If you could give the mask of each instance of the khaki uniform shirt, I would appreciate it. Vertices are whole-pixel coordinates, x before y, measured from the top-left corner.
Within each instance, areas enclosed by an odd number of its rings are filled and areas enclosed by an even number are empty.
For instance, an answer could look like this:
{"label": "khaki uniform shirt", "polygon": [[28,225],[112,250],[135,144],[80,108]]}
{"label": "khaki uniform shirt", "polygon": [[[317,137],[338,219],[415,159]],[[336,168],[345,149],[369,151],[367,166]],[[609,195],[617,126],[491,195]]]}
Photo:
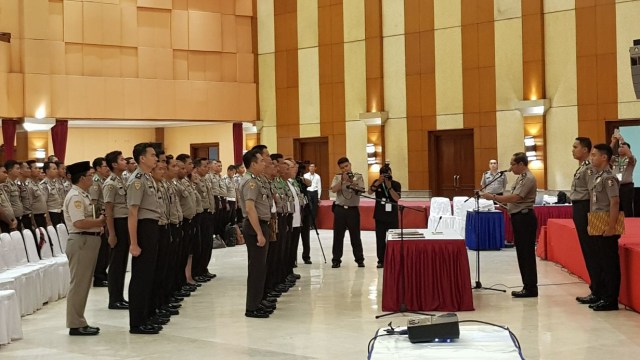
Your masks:
{"label": "khaki uniform shirt", "polygon": [[149,174],[143,172],[138,168],[130,177],[127,186],[127,205],[130,207],[134,205],[138,205],[138,219],[148,219],[159,220],[161,208],[163,204],[159,203],[157,191],[155,183]]}
{"label": "khaki uniform shirt", "polygon": [[20,194],[20,190],[16,182],[10,179],[7,179],[4,185],[6,194],[9,199],[12,208],[16,218],[21,218],[24,213],[24,209],[21,201]]}
{"label": "khaki uniform shirt", "polygon": [[14,219],[15,217],[9,198],[9,197],[6,192],[4,187],[3,185],[0,189],[0,208],[3,212],[7,213],[7,215],[10,219]]}
{"label": "khaki uniform shirt", "polygon": [[175,179],[173,181],[175,187],[179,198],[180,207],[182,208],[183,218],[188,219],[192,219],[195,215],[197,211],[196,206],[196,198],[195,191],[192,187],[188,180],[186,178],[181,180]]}
{"label": "khaki uniform shirt", "polygon": [[169,222],[172,224],[179,224],[183,219],[183,213],[176,184],[173,180],[169,181],[165,180],[164,185],[167,190],[169,202]]}
{"label": "khaki uniform shirt", "polygon": [[589,160],[586,160],[581,163],[579,167],[574,174],[574,177],[572,182],[570,199],[573,201],[588,200],[590,197],[588,185],[589,178],[593,173],[593,169]]}
{"label": "khaki uniform shirt", "polygon": [[18,185],[20,193],[20,200],[22,204],[24,211],[24,215],[30,215],[32,212],[32,199],[31,194],[27,185],[29,179],[25,180],[19,180],[15,183]]}
{"label": "khaki uniform shirt", "polygon": [[169,223],[169,215],[171,206],[167,188],[166,188],[164,180],[160,181],[155,182],[157,194],[158,204],[159,202],[160,212],[159,225],[165,225]]}
{"label": "khaki uniform shirt", "polygon": [[486,193],[495,194],[503,193],[507,186],[508,181],[507,180],[506,174],[502,174],[502,175],[498,172],[494,174],[487,170],[483,175],[481,181],[481,187],[483,187],[487,184],[494,180],[496,177],[501,176],[496,180],[484,190]]}
{"label": "khaki uniform shirt", "polygon": [[104,211],[104,205],[103,186],[105,179],[101,179],[97,174],[93,178],[93,185],[90,187],[89,192],[92,201],[96,204],[96,208],[98,212]]}
{"label": "khaki uniform shirt", "polygon": [[102,190],[104,203],[113,203],[113,214],[114,218],[121,218],[128,217],[127,195],[124,180],[112,173],[104,182]]}
{"label": "khaki uniform shirt", "polygon": [[[336,194],[336,199],[335,203],[340,206],[359,206],[360,198],[355,192],[347,188],[348,182],[343,182],[341,187]],[[353,184],[361,188],[364,188],[364,181],[362,175],[358,173],[354,173]],[[331,187],[342,182],[342,175],[340,174],[334,176]]]}
{"label": "khaki uniform shirt", "polygon": [[537,183],[533,174],[528,169],[518,177],[512,187],[512,194],[519,195],[523,199],[515,203],[508,203],[508,213],[511,214],[517,213],[526,210],[533,211],[533,205],[534,207],[537,191]]}
{"label": "khaki uniform shirt", "polygon": [[215,211],[218,207],[218,202],[216,197],[218,196],[219,190],[218,186],[214,182],[212,173],[208,173],[203,179],[203,180],[208,192],[209,202],[211,204],[210,211],[215,213]]}
{"label": "khaki uniform shirt", "polygon": [[618,179],[621,184],[633,183],[633,172],[636,164],[636,160],[635,156],[628,157],[614,156],[613,159],[613,173]]}
{"label": "khaki uniform shirt", "polygon": [[225,184],[226,190],[226,196],[227,200],[235,201],[236,197],[236,186],[234,182],[233,178],[229,177],[230,176],[227,176],[223,177],[221,182]]}
{"label": "khaki uniform shirt", "polygon": [[72,188],[64,199],[63,210],[64,219],[69,233],[90,232],[97,232],[102,231],[100,227],[88,229],[79,229],[74,226],[74,222],[86,219],[94,219],[93,207],[90,195],[77,186],[72,186]]}
{"label": "khaki uniform shirt", "polygon": [[596,212],[610,211],[610,202],[611,198],[619,196],[619,181],[612,171],[607,169],[594,175],[590,181],[589,188],[591,199],[591,211]]}
{"label": "khaki uniform shirt", "polygon": [[192,175],[192,180],[194,184],[195,189],[200,196],[201,201],[203,209],[213,211],[211,200],[209,194],[209,188],[206,183],[205,179],[196,174]]}
{"label": "khaki uniform shirt", "polygon": [[66,197],[66,196],[71,189],[72,187],[72,183],[66,178],[62,179],[61,178],[62,188],[64,192],[64,197]]}
{"label": "khaki uniform shirt", "polygon": [[244,216],[247,217],[245,202],[253,199],[259,220],[268,221],[271,219],[271,210],[272,198],[269,186],[257,177],[247,171],[240,184],[241,194],[239,199]]}
{"label": "khaki uniform shirt", "polygon": [[46,193],[44,189],[45,185],[42,185],[31,179],[27,179],[26,183],[32,202],[31,201],[33,214],[44,214],[48,211],[47,201],[47,197]]}
{"label": "khaki uniform shirt", "polygon": [[40,184],[45,196],[47,207],[47,211],[52,212],[61,212],[64,198],[61,197],[56,184],[56,180],[53,180],[46,178]]}

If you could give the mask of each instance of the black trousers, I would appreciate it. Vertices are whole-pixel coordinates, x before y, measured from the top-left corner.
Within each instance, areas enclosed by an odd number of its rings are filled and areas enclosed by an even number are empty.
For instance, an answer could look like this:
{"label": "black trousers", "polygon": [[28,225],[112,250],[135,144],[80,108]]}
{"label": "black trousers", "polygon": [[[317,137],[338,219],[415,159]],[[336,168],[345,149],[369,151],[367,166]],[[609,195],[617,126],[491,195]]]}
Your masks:
{"label": "black trousers", "polygon": [[309,223],[315,226],[313,227],[315,228],[319,203],[319,192],[317,191],[307,191],[307,195],[309,202],[307,206],[309,209],[310,214],[312,221]]}
{"label": "black trousers", "polygon": [[575,226],[584,260],[591,282],[589,287],[592,294],[598,297],[601,297],[600,289],[597,289],[597,281],[593,281],[596,277],[594,270],[594,262],[597,261],[597,256],[599,256],[597,248],[597,244],[594,240],[588,233],[587,229],[588,223],[588,215],[590,208],[590,200],[574,200],[572,203],[573,221]]}
{"label": "black trousers", "polygon": [[293,269],[297,259],[298,247],[299,242],[301,233],[301,227],[292,227],[292,230],[290,234],[289,248],[287,264],[288,264],[288,269],[287,275],[294,273]]}
{"label": "black trousers", "polygon": [[133,327],[144,325],[148,320],[153,311],[152,300],[152,293],[158,253],[158,247],[159,225],[157,220],[147,219],[140,219],[138,223],[137,231],[138,245],[141,249],[140,255],[132,258],[132,262],[131,277],[129,285],[129,304],[130,326]]}
{"label": "black trousers", "polygon": [[195,235],[194,230],[194,218],[190,219],[184,219],[181,226],[181,232],[182,234],[180,246],[181,248],[180,255],[178,260],[177,269],[179,275],[176,280],[176,290],[182,289],[182,286],[186,284],[186,275],[185,271],[188,260],[188,258],[191,253],[193,239]]}
{"label": "black trousers", "polygon": [[378,264],[384,264],[384,261],[386,249],[386,234],[389,229],[398,229],[398,220],[396,216],[395,221],[391,220],[387,221],[379,220],[375,220],[376,245]]}
{"label": "black trousers", "polygon": [[28,229],[32,231],[33,233],[33,224],[31,216],[31,214],[24,214],[19,220],[19,222],[21,225],[23,229]]}
{"label": "black trousers", "polygon": [[200,215],[199,228],[199,243],[200,247],[197,256],[194,253],[194,261],[192,265],[192,272],[194,276],[200,276],[208,272],[208,265],[211,259],[212,254],[213,238],[214,214],[206,210]]}
{"label": "black trousers", "polygon": [[511,219],[514,235],[514,243],[516,248],[518,263],[523,283],[523,289],[527,291],[537,292],[537,268],[535,251],[535,247],[537,224],[537,219],[532,209],[525,213],[519,213],[511,214]]}
{"label": "black trousers", "polygon": [[100,237],[101,241],[97,260],[95,269],[94,270],[94,283],[104,281],[108,281],[107,269],[109,265],[110,259],[109,253],[110,249],[108,242],[108,235],[105,231]]}
{"label": "black trousers", "polygon": [[618,250],[618,243],[619,235],[606,237],[604,236],[593,236],[592,239],[596,244],[596,248],[598,255],[595,259],[593,272],[595,280],[591,280],[597,284],[597,288],[600,292],[599,297],[605,301],[618,303],[618,301],[621,278],[620,262]]}
{"label": "black trousers", "polygon": [[246,299],[246,310],[251,311],[256,310],[260,304],[263,298],[265,283],[265,277],[267,269],[266,263],[267,253],[271,244],[269,241],[269,226],[267,221],[260,221],[260,225],[262,232],[266,238],[266,242],[265,246],[261,247],[257,245],[257,234],[248,219],[245,219],[243,223],[243,231],[246,243],[248,258],[247,292]]}
{"label": "black trousers", "polygon": [[[164,296],[163,300],[165,304],[168,304],[171,297],[174,291],[178,290],[177,286],[179,277],[178,266],[178,262],[181,257],[182,231],[180,224],[169,224],[170,235],[170,239],[168,251],[167,262],[166,278],[164,282]],[[185,272],[183,267],[181,273]]]}
{"label": "black trousers", "polygon": [[111,250],[108,272],[108,281],[109,303],[111,304],[125,300],[124,299],[124,289],[126,268],[128,260],[129,250],[130,244],[128,228],[128,218],[115,218],[114,221],[115,233],[117,240],[116,244]]}
{"label": "black trousers", "polygon": [[45,228],[47,227],[46,218],[44,213],[40,214],[33,214],[33,216],[35,223],[35,227],[41,227]]}
{"label": "black trousers", "polygon": [[620,205],[619,209],[624,212],[625,217],[634,217],[634,183],[626,183],[620,185],[619,191]]}
{"label": "black trousers", "polygon": [[[64,220],[62,212],[50,212],[52,211],[48,212],[50,220],[53,226],[56,227],[58,224],[63,223],[64,223]],[[46,230],[46,226],[44,226],[45,228]]]}
{"label": "black trousers", "polygon": [[277,233],[275,239],[271,239],[267,253],[266,264],[267,264],[264,293],[266,294],[275,288],[281,281],[283,272],[282,267],[283,267],[282,260],[282,250],[286,236],[288,231],[287,226],[287,214],[277,213]]}
{"label": "black trousers", "polygon": [[293,272],[293,263],[289,262],[290,257],[290,253],[292,245],[291,240],[292,242],[293,225],[293,214],[286,214],[286,231],[281,238],[282,243],[281,244],[280,252],[278,262],[278,283],[284,283],[287,276]]}
{"label": "black trousers", "polygon": [[153,301],[153,308],[158,309],[165,304],[165,283],[167,282],[170,245],[170,229],[168,224],[159,226],[158,242],[157,261],[155,269],[152,295]]}
{"label": "black trousers", "polygon": [[[302,244],[302,260],[310,260],[310,236],[311,214],[310,206],[308,203],[302,210],[301,219],[300,236]],[[297,242],[296,244],[296,252],[295,256],[294,261],[297,261]]]}
{"label": "black trousers", "polygon": [[232,224],[232,225],[236,223],[236,213],[237,205],[236,201],[231,200],[227,200],[227,202],[229,206],[229,211],[227,212],[226,219],[225,228],[227,224]]}
{"label": "black trousers", "polygon": [[360,234],[360,215],[358,207],[349,207],[345,209],[344,206],[336,205],[334,209],[334,218],[333,241],[332,252],[333,254],[332,263],[340,265],[343,254],[344,240],[345,233],[348,228],[353,253],[355,261],[358,263],[364,261],[363,249]]}

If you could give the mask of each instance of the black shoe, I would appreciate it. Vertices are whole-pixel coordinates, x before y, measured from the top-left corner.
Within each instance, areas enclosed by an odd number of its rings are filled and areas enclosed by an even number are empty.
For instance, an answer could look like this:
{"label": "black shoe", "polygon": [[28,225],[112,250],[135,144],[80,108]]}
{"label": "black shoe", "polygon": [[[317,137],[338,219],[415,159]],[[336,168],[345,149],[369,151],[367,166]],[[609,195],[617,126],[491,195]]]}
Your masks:
{"label": "black shoe", "polygon": [[289,291],[289,287],[285,286],[281,284],[277,286],[276,285],[276,290],[282,293],[285,293]]}
{"label": "black shoe", "polygon": [[210,279],[213,279],[217,277],[217,274],[214,274],[207,271],[203,276],[204,276]]}
{"label": "black shoe", "polygon": [[183,301],[184,299],[183,297],[173,296],[170,298],[170,302],[173,303],[179,303]]}
{"label": "black shoe", "polygon": [[301,275],[296,273],[294,273],[290,276],[292,276],[297,280],[301,279]]}
{"label": "black shoe", "polygon": [[304,264],[308,264],[308,265],[312,264],[312,261],[310,260],[304,260]]}
{"label": "black shoe", "polygon": [[176,303],[170,303],[166,306],[172,309],[178,309],[182,307],[182,304]]}
{"label": "black shoe", "polygon": [[187,282],[186,285],[191,286],[200,287],[203,285],[200,283],[191,283]]}
{"label": "black shoe", "polygon": [[162,331],[164,329],[163,326],[164,325],[157,325],[150,322],[149,321],[146,325],[151,327],[159,331]]}
{"label": "black shoe", "polygon": [[129,307],[128,303],[120,302],[115,302],[117,303],[112,303],[108,305],[109,310],[110,309],[117,310],[125,310],[129,309]]}
{"label": "black shoe", "polygon": [[128,307],[129,303],[127,300],[126,300],[122,300],[121,302],[126,304]]}
{"label": "black shoe", "polygon": [[340,268],[340,263],[333,263],[332,266],[332,268]]}
{"label": "black shoe", "polygon": [[265,307],[261,305],[259,305],[258,308],[258,310],[264,312],[262,313],[266,313],[270,315],[273,314],[274,310],[275,309],[270,309]]}
{"label": "black shoe", "polygon": [[170,319],[171,315],[169,312],[159,309],[158,308],[155,312],[155,316],[167,319]]}
{"label": "black shoe", "polygon": [[589,307],[595,311],[612,311],[619,310],[619,307],[617,302],[603,300]]}
{"label": "black shoe", "polygon": [[246,318],[247,317],[254,318],[268,318],[269,316],[269,314],[264,312],[259,309],[255,309],[257,310],[248,311],[248,309],[245,313]]}
{"label": "black shoe", "polygon": [[538,297],[538,293],[533,291],[525,290],[524,289],[520,291],[512,291],[511,293],[512,297],[517,298],[527,298]]}
{"label": "black shoe", "polygon": [[365,267],[365,265],[363,261],[359,262],[357,262],[358,267]]}
{"label": "black shoe", "polygon": [[194,277],[194,280],[199,283],[205,283],[210,281],[212,279],[202,276],[198,276]]}
{"label": "black shoe", "polygon": [[587,295],[589,296],[580,297],[576,297],[576,301],[580,303],[581,304],[595,304],[601,301],[600,300],[600,299],[594,295],[592,294]]}
{"label": "black shoe", "polygon": [[271,302],[269,302],[265,300],[263,300],[260,305],[266,309],[271,310],[275,310],[276,308],[276,304]]}
{"label": "black shoe", "polygon": [[268,297],[278,298],[283,294],[280,291],[274,290],[267,294]]}
{"label": "black shoe", "polygon": [[181,289],[181,291],[190,292],[195,292],[197,289],[197,287],[193,287],[188,285],[184,285]]}
{"label": "black shoe", "polygon": [[159,330],[155,327],[154,326],[145,324],[140,326],[131,327],[129,331],[132,334],[148,334],[146,335],[154,334],[158,334]]}
{"label": "black shoe", "polygon": [[94,287],[108,287],[108,281],[94,281],[93,286]]}
{"label": "black shoe", "polygon": [[184,291],[178,291],[173,293],[174,297],[181,298],[190,297],[190,292]]}
{"label": "black shoe", "polygon": [[277,303],[278,299],[279,298],[273,297],[269,297],[269,296],[264,299],[265,300],[269,302],[274,303],[274,304]]}
{"label": "black shoe", "polygon": [[178,310],[167,305],[161,307],[162,310],[167,312],[171,315],[173,316],[175,315],[179,315],[179,310]]}
{"label": "black shoe", "polygon": [[378,263],[376,267],[379,268],[383,268],[383,263]]}
{"label": "black shoe", "polygon": [[86,327],[74,328],[70,328],[69,331],[69,335],[74,336],[89,336],[98,335],[100,330],[98,329],[100,328],[89,327],[91,326],[84,326]]}
{"label": "black shoe", "polygon": [[148,320],[147,324],[154,325],[166,325],[171,321],[169,320],[171,319],[154,316]]}

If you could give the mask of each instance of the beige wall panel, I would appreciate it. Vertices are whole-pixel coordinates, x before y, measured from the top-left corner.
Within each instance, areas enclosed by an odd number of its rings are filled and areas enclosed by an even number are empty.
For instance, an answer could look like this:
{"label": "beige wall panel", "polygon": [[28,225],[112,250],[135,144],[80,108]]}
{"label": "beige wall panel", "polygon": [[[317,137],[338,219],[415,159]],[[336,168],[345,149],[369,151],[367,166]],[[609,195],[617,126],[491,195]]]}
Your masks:
{"label": "beige wall panel", "polygon": [[253,53],[251,18],[249,17],[236,17],[236,29],[237,53]]}
{"label": "beige wall panel", "polygon": [[461,28],[457,27],[455,28],[443,29],[435,31],[435,62],[437,71],[435,75],[436,79],[436,114],[461,114],[463,110],[462,68]]}
{"label": "beige wall panel", "polygon": [[[507,168],[511,158],[515,152],[523,151],[523,142],[524,134],[523,119],[521,115],[518,111],[497,111],[496,116],[497,142],[498,160],[500,168]],[[509,183],[508,188],[509,190],[515,179],[514,174],[510,173],[507,178]],[[479,181],[480,179],[475,180]]]}
{"label": "beige wall panel", "polygon": [[637,118],[640,113],[640,101],[634,101],[630,102],[620,102],[618,105],[618,116],[620,119]]}
{"label": "beige wall panel", "polygon": [[173,50],[173,69],[174,71],[173,75],[175,80],[188,80],[189,75],[188,68],[188,51]]}
{"label": "beige wall panel", "polygon": [[189,0],[173,0],[172,8],[175,10],[187,10],[188,8],[188,6]]}
{"label": "beige wall panel", "polygon": [[320,124],[319,123],[316,123],[312,124],[301,124],[300,126],[300,130],[299,134],[300,138],[317,137],[321,136]]}
{"label": "beige wall panel", "polygon": [[222,51],[235,53],[237,51],[236,30],[236,15],[222,15]]}
{"label": "beige wall panel", "polygon": [[404,34],[405,29],[404,24],[404,0],[382,0],[382,32],[383,36],[390,36]]}
{"label": "beige wall panel", "polygon": [[178,11],[174,10],[171,17],[172,21],[171,25],[172,43],[172,48],[174,49],[189,50],[189,38],[188,15],[188,11]]}
{"label": "beige wall panel", "polygon": [[127,78],[138,78],[138,55],[137,48],[124,48],[124,47],[120,49],[121,55],[121,73],[122,77]]}
{"label": "beige wall panel", "polygon": [[[494,18],[496,21],[500,20],[516,18],[521,17],[522,14],[521,9],[521,1],[505,0],[494,0]],[[496,41],[497,44],[497,38]]]}
{"label": "beige wall panel", "polygon": [[108,45],[121,45],[122,31],[121,27],[122,17],[120,5],[106,4],[102,4],[102,24],[103,44]]}
{"label": "beige wall panel", "polygon": [[260,134],[260,142],[268,147],[270,153],[275,153],[278,151],[277,146],[277,131],[276,126],[264,126]]}
{"label": "beige wall panel", "polygon": [[64,42],[70,42],[83,43],[83,3],[75,1],[64,1],[63,7],[64,15]]}
{"label": "beige wall panel", "polygon": [[[208,111],[208,98],[209,94],[208,83],[203,82],[199,81],[190,81],[191,93],[191,103],[193,107],[190,111],[194,119],[203,119],[207,117]],[[210,95],[213,97],[213,94]]]}
{"label": "beige wall panel", "polygon": [[551,101],[551,107],[577,105],[577,89],[576,38],[575,11],[566,11],[546,14],[544,22],[545,28],[545,61],[546,65],[545,72],[546,95]]}
{"label": "beige wall panel", "polygon": [[318,46],[318,0],[297,0],[297,24],[298,46],[300,48],[305,48]]}
{"label": "beige wall panel", "polygon": [[124,95],[124,80],[120,78],[104,78],[104,85],[105,92],[104,103],[104,114],[106,118],[121,119],[125,116],[124,106],[125,102]]}
{"label": "beige wall panel", "polygon": [[189,11],[189,45],[191,50],[216,51],[222,51],[222,33],[221,14],[208,13],[193,11]]}
{"label": "beige wall panel", "polygon": [[84,98],[85,93],[84,81],[85,77],[81,76],[69,76],[69,74],[66,78],[67,85],[68,103],[68,116],[74,118],[79,118],[83,116],[86,112],[86,102],[77,100]]}
{"label": "beige wall panel", "polygon": [[11,47],[10,43],[0,42],[0,73],[6,73],[10,72],[11,66]]}
{"label": "beige wall panel", "polygon": [[83,45],[83,75],[88,76],[102,76],[102,47],[95,45]]}
{"label": "beige wall panel", "polygon": [[384,97],[385,109],[389,114],[389,118],[406,118],[406,76],[405,53],[405,39],[404,35],[388,37],[383,38],[383,62],[384,84]]}
{"label": "beige wall panel", "polygon": [[25,39],[48,39],[49,23],[49,5],[48,0],[29,0],[27,1],[22,1],[22,21],[23,35]]}
{"label": "beige wall panel", "polygon": [[237,81],[243,83],[254,83],[254,54],[237,54]]}
{"label": "beige wall panel", "polygon": [[[121,45],[126,46],[138,46],[138,16],[137,9],[134,4],[122,3],[121,6],[121,22],[120,26],[121,30]],[[65,27],[66,25],[66,16],[65,18]]]}
{"label": "beige wall panel", "polygon": [[[155,128],[80,128],[70,127],[68,130],[68,137],[65,160],[68,164],[101,156],[115,149],[122,151],[125,157],[132,155],[132,149],[137,143],[155,141]],[[108,141],[96,141],[96,134],[101,134],[101,138]]]}
{"label": "beige wall panel", "polygon": [[[640,2],[626,2],[616,4],[616,33],[617,49],[619,49],[617,53],[617,68],[618,90],[618,100],[620,103],[625,102],[637,102],[631,77],[630,62],[629,54],[626,50],[633,45],[633,40],[639,38],[640,30],[640,22],[637,20],[640,15]],[[638,112],[634,117],[638,118]]]}
{"label": "beige wall panel", "polygon": [[388,119],[384,126],[385,136],[385,140],[384,149],[385,157],[390,163],[393,173],[393,177],[402,184],[405,189],[408,183],[408,170],[409,166],[408,153],[407,126],[407,122],[406,118],[395,118],[393,119]]}
{"label": "beige wall panel", "polygon": [[237,81],[238,67],[237,69],[238,62],[237,58],[237,54],[227,53],[222,53],[222,81],[227,82],[233,82]]}
{"label": "beige wall panel", "polygon": [[182,153],[190,153],[190,144],[205,143],[219,143],[220,157],[225,169],[229,164],[233,164],[233,125],[230,123],[215,125],[208,125],[177,127],[164,128],[164,139],[165,151],[176,155]]}
{"label": "beige wall panel", "polygon": [[[64,41],[64,20],[63,0],[49,0],[49,18],[48,39],[56,41]],[[2,4],[6,3],[6,1]]]}
{"label": "beige wall panel", "polygon": [[62,117],[69,114],[69,103],[68,86],[67,77],[63,75],[51,75],[51,117]]}
{"label": "beige wall panel", "polygon": [[558,12],[567,10],[571,10],[575,9],[575,0],[553,0],[551,1],[543,1],[543,9],[544,13]]}
{"label": "beige wall panel", "polygon": [[176,116],[181,115],[185,119],[192,119],[194,118],[192,110],[194,109],[192,104],[193,100],[191,97],[191,90],[190,81],[174,81],[174,85],[176,93],[176,99],[175,101],[177,106],[176,111]]}
{"label": "beige wall panel", "polygon": [[510,110],[514,108],[514,102],[518,100],[522,99],[523,90],[522,29],[522,22],[520,18],[507,20],[499,21],[494,22],[495,36],[495,66],[496,88],[496,110]]}
{"label": "beige wall panel", "polygon": [[22,28],[20,25],[20,3],[24,0],[3,0],[0,9],[0,24],[2,24],[3,32],[8,32],[12,33],[12,37],[17,38],[22,38]]}
{"label": "beige wall panel", "polygon": [[[8,73],[4,72],[0,72],[0,117],[8,117],[9,100]],[[2,142],[1,138],[0,142]]]}
{"label": "beige wall panel", "polygon": [[171,48],[171,11],[161,10],[157,10],[155,16],[155,46],[162,48]]}
{"label": "beige wall panel", "polygon": [[320,122],[319,65],[319,55],[317,46],[305,49],[299,49],[298,54],[299,108],[299,120],[301,128],[307,124],[319,124]]}
{"label": "beige wall panel", "polygon": [[65,51],[66,75],[83,75],[83,46],[80,44],[67,43],[65,46]]}
{"label": "beige wall panel", "polygon": [[83,42],[90,44],[103,44],[103,27],[102,23],[103,19],[102,13],[103,9],[103,4],[91,2],[83,2]]}
{"label": "beige wall panel", "polygon": [[169,80],[173,80],[173,50],[171,49],[160,48],[155,50],[156,56],[156,60],[155,64],[156,70],[156,75],[157,79]]}
{"label": "beige wall panel", "polygon": [[364,41],[359,41],[344,44],[344,64],[345,108],[346,121],[355,120],[359,120],[359,114],[366,112],[367,107],[366,100],[366,53]]}
{"label": "beige wall panel", "polygon": [[547,146],[546,150],[547,158],[545,163],[547,170],[547,188],[554,190],[570,190],[574,172],[578,165],[577,161],[573,159],[571,149],[574,140],[578,135],[578,114],[576,105],[571,107],[553,108],[546,113],[546,136]]}
{"label": "beige wall panel", "polygon": [[125,118],[134,119],[141,119],[142,117],[141,100],[140,102],[141,97],[140,93],[141,89],[139,79],[124,79],[123,84],[124,102],[124,106]]}
{"label": "beige wall panel", "polygon": [[[256,105],[255,92],[256,91],[255,84],[230,83],[211,82],[207,83],[203,82],[191,82],[191,96],[194,100],[195,115],[194,118],[204,120],[250,121],[255,120]],[[176,108],[176,118],[185,118],[181,112],[183,108]],[[237,106],[237,104],[243,104],[243,106]]]}
{"label": "beige wall panel", "polygon": [[85,113],[81,114],[85,117],[90,117],[105,118],[105,103],[104,99],[105,95],[105,78],[101,77],[84,77],[83,82],[85,86],[84,89],[84,98],[70,98],[71,102],[80,101],[85,102]]}
{"label": "beige wall panel", "polygon": [[346,42],[361,40],[365,39],[365,8],[364,1],[343,1],[343,18],[344,40]]}
{"label": "beige wall panel", "polygon": [[64,42],[60,41],[49,41],[49,47],[50,67],[49,71],[51,74],[62,75],[66,74],[65,68],[66,64],[65,57],[65,46]]}
{"label": "beige wall panel", "polygon": [[452,114],[448,115],[437,115],[436,117],[437,125],[437,129],[440,130],[456,129],[460,129],[464,128],[463,114]]}
{"label": "beige wall panel", "polygon": [[258,54],[273,53],[275,50],[275,40],[274,17],[274,0],[262,0],[257,2],[257,17],[258,29],[257,33],[259,34],[258,39]]}
{"label": "beige wall panel", "polygon": [[434,28],[439,29],[455,27],[461,26],[461,0],[434,0]]}
{"label": "beige wall panel", "polygon": [[171,9],[172,7],[172,0],[137,0],[137,6],[140,7],[156,8],[165,9]]}
{"label": "beige wall panel", "polygon": [[138,45],[142,47],[155,47],[155,11],[151,9],[143,8],[137,8],[138,41]]}
{"label": "beige wall panel", "polygon": [[222,81],[222,54],[215,52],[209,52],[205,54],[205,80],[210,81],[215,81],[217,82]]}
{"label": "beige wall panel", "polygon": [[44,108],[47,117],[51,112],[50,75],[30,74],[24,74],[24,106],[25,116],[34,117],[38,108]]}
{"label": "beige wall panel", "polygon": [[11,72],[18,73],[23,73],[23,68],[22,61],[23,63],[22,55],[23,51],[22,50],[22,39],[17,39],[12,38],[10,45],[10,56],[11,58],[10,62],[11,66]]}
{"label": "beige wall panel", "polygon": [[40,40],[24,39],[23,44],[24,72],[28,74],[48,74],[50,70],[50,48],[48,40]]}
{"label": "beige wall panel", "polygon": [[350,140],[346,142],[346,157],[348,157],[352,165],[353,171],[363,174],[365,184],[369,185],[368,172],[368,168],[366,150],[365,152],[367,141],[367,132],[366,125],[361,121],[346,121],[346,138]]}
{"label": "beige wall panel", "polygon": [[13,117],[21,117],[25,116],[24,97],[24,76],[21,74],[13,74],[9,73],[8,76],[8,87],[10,90],[8,93],[8,116]]}
{"label": "beige wall panel", "polygon": [[188,0],[188,6],[189,10],[192,10],[206,12],[210,12],[221,13],[221,7],[220,3],[224,0]]}
{"label": "beige wall panel", "polygon": [[[149,102],[149,109],[153,109],[156,118],[165,119],[176,119],[176,104],[175,87],[173,81],[159,80],[154,83],[155,89],[149,93],[152,97]],[[154,92],[157,94],[157,98],[153,98]]]}
{"label": "beige wall panel", "polygon": [[189,80],[197,80],[202,81],[206,79],[206,53],[202,52],[194,51],[190,51],[188,55],[188,60]]}
{"label": "beige wall panel", "polygon": [[102,46],[102,76],[109,77],[121,77],[121,54],[120,47],[110,46]]}
{"label": "beige wall panel", "polygon": [[258,56],[259,68],[259,79],[258,83],[259,87],[260,105],[260,111],[259,118],[264,122],[264,126],[276,126],[276,104],[275,67],[275,57],[274,53],[260,55]]}
{"label": "beige wall panel", "polygon": [[253,4],[252,0],[236,0],[235,7],[235,14],[241,16],[249,16],[249,17],[253,16]]}

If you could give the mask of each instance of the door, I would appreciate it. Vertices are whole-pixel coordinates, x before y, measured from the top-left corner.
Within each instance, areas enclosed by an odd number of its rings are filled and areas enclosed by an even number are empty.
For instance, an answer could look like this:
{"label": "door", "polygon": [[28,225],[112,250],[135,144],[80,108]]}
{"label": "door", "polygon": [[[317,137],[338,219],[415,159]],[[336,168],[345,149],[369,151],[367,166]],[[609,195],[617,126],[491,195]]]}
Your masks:
{"label": "door", "polygon": [[203,144],[191,144],[190,147],[191,148],[190,155],[193,160],[200,158],[204,158],[210,160],[219,160],[219,143],[205,143]]}
{"label": "door", "polygon": [[464,129],[462,130],[448,130],[429,132],[429,166],[430,182],[433,196],[439,196],[451,198],[458,196],[472,196],[475,188],[474,169],[474,138],[472,129]]}
{"label": "door", "polygon": [[316,173],[320,175],[322,187],[320,194],[320,199],[328,199],[329,197],[328,189],[333,178],[333,174],[329,171],[334,168],[330,166],[328,158],[328,137],[315,137],[313,138],[306,138],[294,139],[294,151],[296,160],[304,162],[307,169],[305,172],[308,172],[308,166],[312,163],[316,165]]}

